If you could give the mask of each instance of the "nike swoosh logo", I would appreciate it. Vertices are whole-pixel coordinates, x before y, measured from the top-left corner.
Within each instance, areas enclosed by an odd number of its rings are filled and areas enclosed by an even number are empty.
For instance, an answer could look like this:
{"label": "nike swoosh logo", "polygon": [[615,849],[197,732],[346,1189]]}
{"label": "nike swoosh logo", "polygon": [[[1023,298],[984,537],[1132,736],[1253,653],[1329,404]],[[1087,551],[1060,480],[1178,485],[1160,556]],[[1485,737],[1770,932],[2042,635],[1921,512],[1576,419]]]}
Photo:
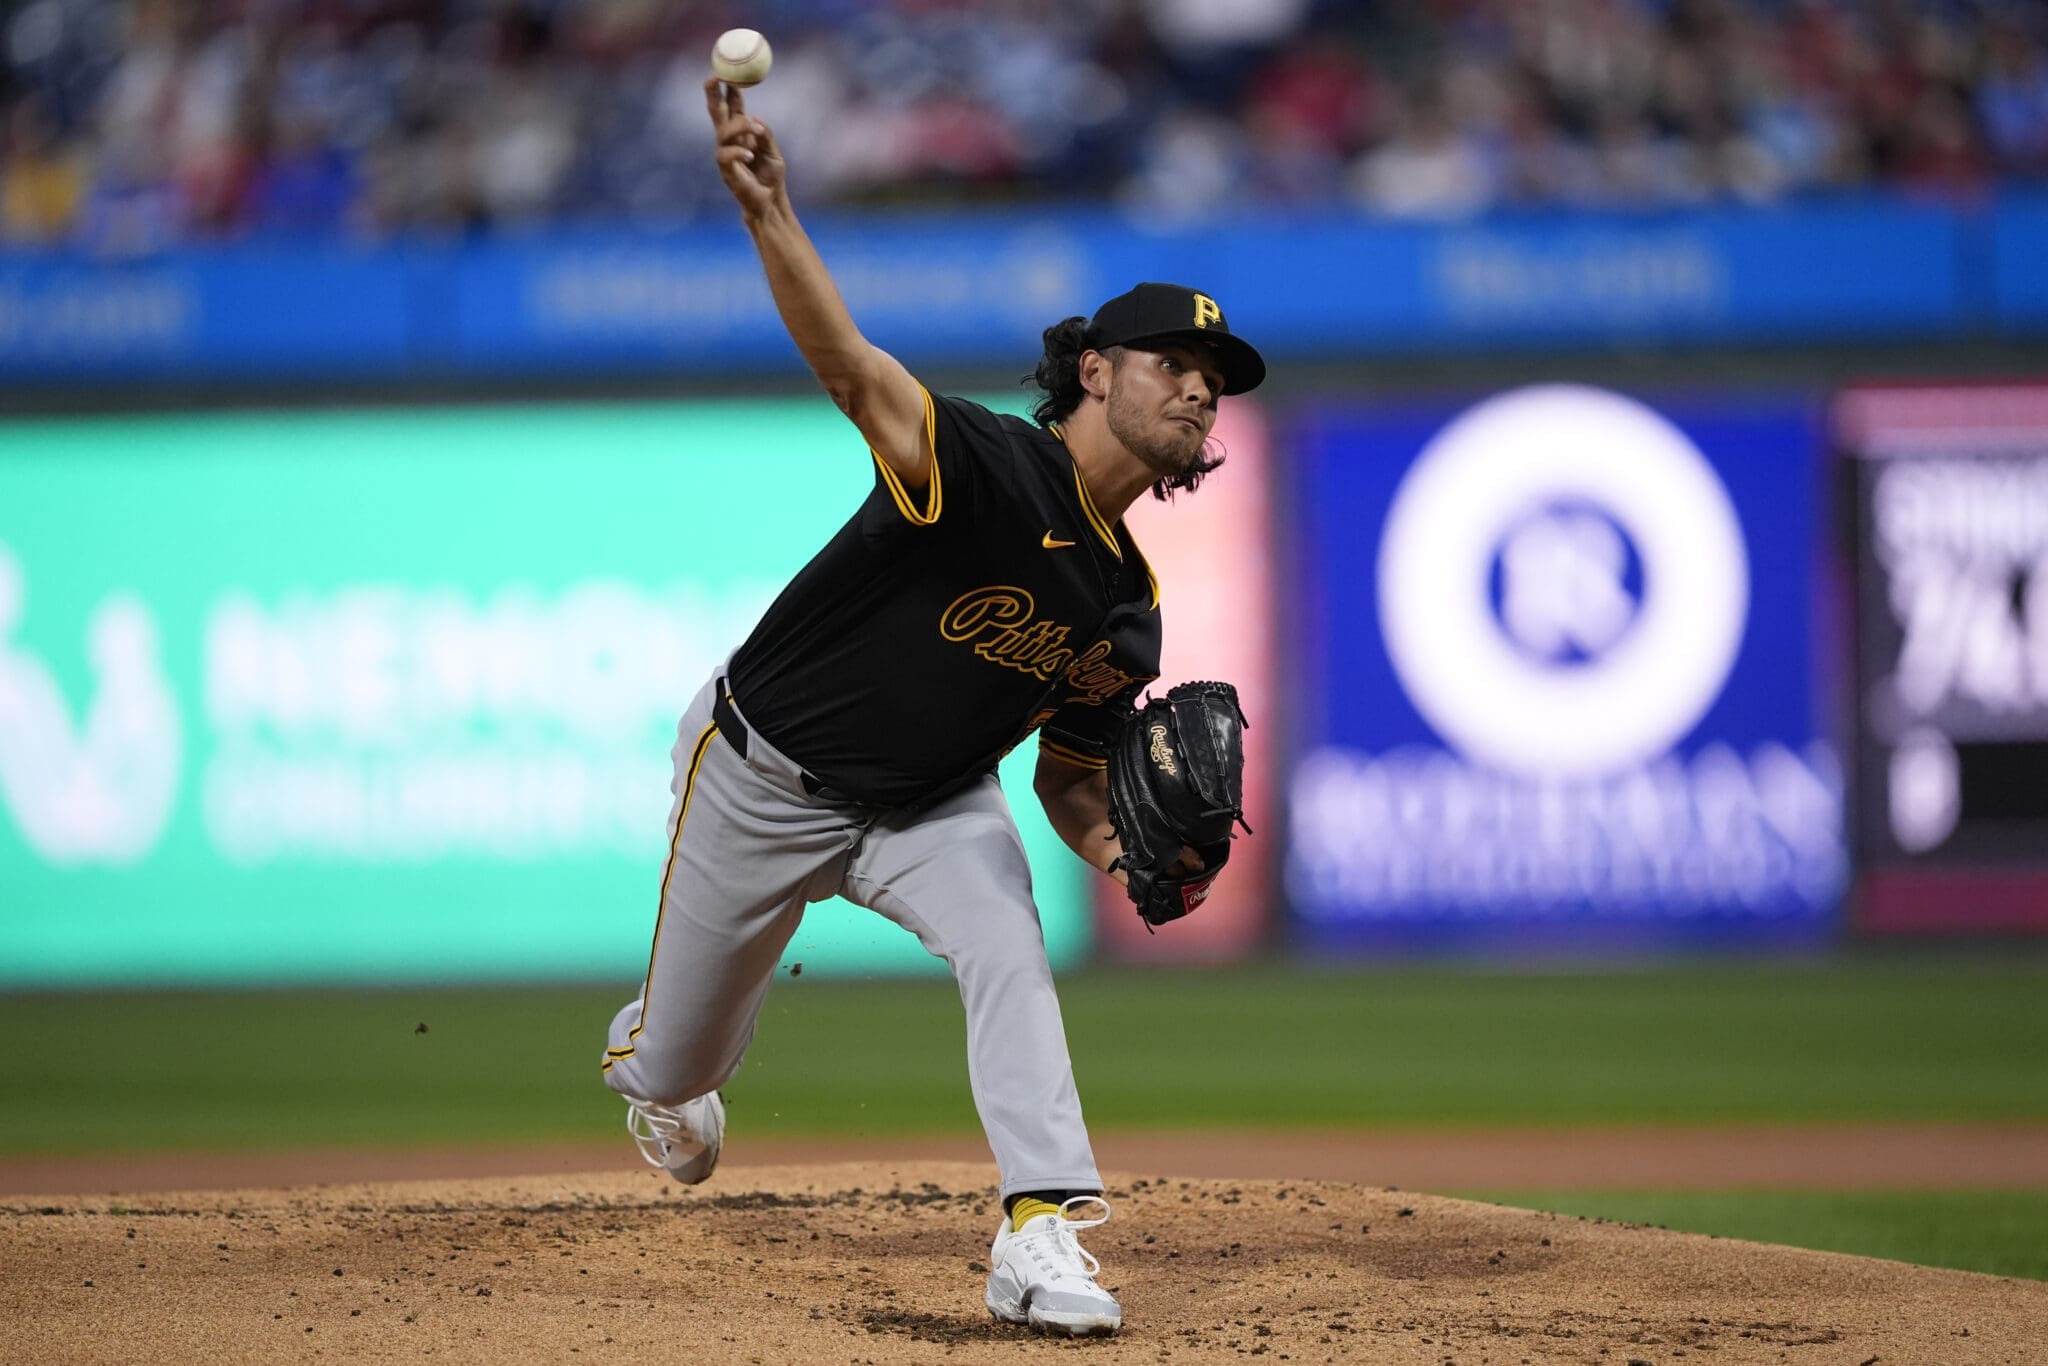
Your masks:
{"label": "nike swoosh logo", "polygon": [[1054,538],[1049,529],[1042,541],[1042,547],[1048,549],[1072,546],[1075,542],[1071,540],[1059,540]]}

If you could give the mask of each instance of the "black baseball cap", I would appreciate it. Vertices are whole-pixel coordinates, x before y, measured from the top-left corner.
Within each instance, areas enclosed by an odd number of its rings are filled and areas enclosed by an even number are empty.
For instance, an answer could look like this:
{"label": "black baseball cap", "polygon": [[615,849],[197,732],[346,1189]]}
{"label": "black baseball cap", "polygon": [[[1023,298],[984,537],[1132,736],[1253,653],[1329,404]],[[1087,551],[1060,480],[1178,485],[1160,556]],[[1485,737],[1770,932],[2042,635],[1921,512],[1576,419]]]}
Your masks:
{"label": "black baseball cap", "polygon": [[1144,347],[1144,343],[1171,340],[1208,345],[1224,378],[1223,395],[1243,394],[1257,387],[1265,377],[1266,365],[1256,348],[1230,332],[1222,310],[1211,296],[1180,285],[1147,281],[1103,303],[1091,319],[1086,344],[1097,351],[1120,345]]}

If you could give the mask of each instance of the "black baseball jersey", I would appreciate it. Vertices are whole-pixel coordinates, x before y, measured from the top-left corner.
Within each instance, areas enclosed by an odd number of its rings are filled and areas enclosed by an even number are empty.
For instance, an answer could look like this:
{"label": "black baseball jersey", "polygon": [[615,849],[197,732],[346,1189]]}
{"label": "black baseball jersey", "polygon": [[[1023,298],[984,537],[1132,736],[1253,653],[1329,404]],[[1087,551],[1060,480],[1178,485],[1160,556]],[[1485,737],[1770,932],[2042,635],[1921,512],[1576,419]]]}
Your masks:
{"label": "black baseball jersey", "polygon": [[732,660],[728,685],[748,723],[826,786],[859,801],[891,806],[910,805],[983,771],[1041,725],[1043,750],[1069,763],[1102,768],[1117,723],[1159,671],[1161,632],[1158,586],[1125,526],[1102,518],[1058,432],[957,399],[926,395],[926,427],[936,460],[925,488],[909,490],[878,456],[876,485],[858,511],[782,592]]}

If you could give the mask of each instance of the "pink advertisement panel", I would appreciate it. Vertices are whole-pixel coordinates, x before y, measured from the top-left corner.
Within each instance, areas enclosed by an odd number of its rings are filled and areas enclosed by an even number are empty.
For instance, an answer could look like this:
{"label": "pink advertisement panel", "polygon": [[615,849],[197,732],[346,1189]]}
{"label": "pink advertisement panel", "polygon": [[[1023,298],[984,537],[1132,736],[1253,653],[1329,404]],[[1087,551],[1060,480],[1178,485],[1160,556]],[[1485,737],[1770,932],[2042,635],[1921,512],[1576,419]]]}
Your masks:
{"label": "pink advertisement panel", "polygon": [[1096,900],[1101,953],[1106,957],[1136,961],[1215,961],[1241,957],[1261,945],[1271,921],[1271,898],[1278,836],[1274,792],[1283,728],[1274,664],[1270,430],[1263,408],[1239,397],[1223,404],[1214,434],[1227,453],[1226,463],[1193,494],[1183,494],[1170,504],[1145,496],[1127,513],[1127,522],[1159,579],[1165,629],[1159,690],[1190,679],[1219,679],[1236,684],[1251,727],[1246,736],[1246,816],[1257,835],[1238,835],[1229,866],[1201,911],[1150,934],[1119,885],[1098,878]]}

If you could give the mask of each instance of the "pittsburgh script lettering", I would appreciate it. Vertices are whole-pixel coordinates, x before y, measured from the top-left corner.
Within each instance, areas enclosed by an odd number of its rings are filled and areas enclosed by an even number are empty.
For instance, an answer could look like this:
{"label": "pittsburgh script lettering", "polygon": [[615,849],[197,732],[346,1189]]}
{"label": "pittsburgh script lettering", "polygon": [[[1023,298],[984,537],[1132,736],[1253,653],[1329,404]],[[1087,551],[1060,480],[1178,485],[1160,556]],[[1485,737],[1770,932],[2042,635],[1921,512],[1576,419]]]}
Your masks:
{"label": "pittsburgh script lettering", "polygon": [[1108,641],[1096,641],[1079,653],[1068,644],[1073,628],[1047,619],[1035,619],[1035,600],[1029,591],[1016,586],[996,585],[973,590],[959,597],[942,612],[939,627],[946,640],[970,644],[975,654],[990,662],[1049,681],[1064,673],[1075,694],[1069,699],[1100,706],[1140,678],[1106,663],[1112,648]]}

